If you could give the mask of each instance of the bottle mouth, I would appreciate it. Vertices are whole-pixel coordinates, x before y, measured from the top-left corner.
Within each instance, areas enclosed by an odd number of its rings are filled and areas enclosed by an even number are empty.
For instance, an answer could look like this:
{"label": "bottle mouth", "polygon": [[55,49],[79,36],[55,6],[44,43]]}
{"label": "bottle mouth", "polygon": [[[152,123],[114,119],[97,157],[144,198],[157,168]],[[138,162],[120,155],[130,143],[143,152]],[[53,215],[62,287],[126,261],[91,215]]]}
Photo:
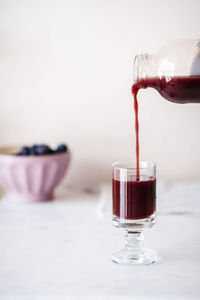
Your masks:
{"label": "bottle mouth", "polygon": [[137,83],[139,78],[139,67],[140,55],[136,55],[134,59],[133,72],[133,83]]}
{"label": "bottle mouth", "polygon": [[143,87],[143,88],[147,87],[148,83],[147,81],[148,77],[147,71],[149,62],[149,55],[147,54],[139,54],[141,55],[136,55],[134,59],[134,65],[133,76],[133,80],[134,84],[136,84],[136,82],[139,87]]}

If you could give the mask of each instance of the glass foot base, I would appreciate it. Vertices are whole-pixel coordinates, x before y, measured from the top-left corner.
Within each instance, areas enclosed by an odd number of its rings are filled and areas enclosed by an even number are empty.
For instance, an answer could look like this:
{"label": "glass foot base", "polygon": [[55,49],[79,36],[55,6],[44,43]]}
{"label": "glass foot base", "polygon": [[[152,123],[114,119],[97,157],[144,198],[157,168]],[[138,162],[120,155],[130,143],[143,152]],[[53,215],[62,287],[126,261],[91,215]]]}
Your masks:
{"label": "glass foot base", "polygon": [[119,264],[138,265],[146,265],[154,263],[158,261],[158,257],[155,251],[154,251],[150,249],[145,249],[141,252],[140,253],[136,253],[135,251],[124,248],[125,249],[118,250],[120,251],[113,252],[112,257],[112,261]]}

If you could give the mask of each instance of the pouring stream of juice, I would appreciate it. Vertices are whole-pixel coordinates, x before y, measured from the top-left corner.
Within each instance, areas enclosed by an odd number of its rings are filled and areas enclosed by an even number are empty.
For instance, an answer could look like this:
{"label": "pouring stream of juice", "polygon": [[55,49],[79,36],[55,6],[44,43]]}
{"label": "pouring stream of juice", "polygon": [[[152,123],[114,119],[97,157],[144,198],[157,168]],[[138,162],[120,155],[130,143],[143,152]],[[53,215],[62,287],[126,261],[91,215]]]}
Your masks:
{"label": "pouring stream of juice", "polygon": [[134,84],[132,87],[132,92],[134,100],[134,104],[135,118],[135,124],[136,140],[136,169],[137,167],[136,174],[136,179],[138,182],[140,178],[139,165],[139,128],[138,111],[138,105],[137,96],[139,88],[138,89],[137,84]]}

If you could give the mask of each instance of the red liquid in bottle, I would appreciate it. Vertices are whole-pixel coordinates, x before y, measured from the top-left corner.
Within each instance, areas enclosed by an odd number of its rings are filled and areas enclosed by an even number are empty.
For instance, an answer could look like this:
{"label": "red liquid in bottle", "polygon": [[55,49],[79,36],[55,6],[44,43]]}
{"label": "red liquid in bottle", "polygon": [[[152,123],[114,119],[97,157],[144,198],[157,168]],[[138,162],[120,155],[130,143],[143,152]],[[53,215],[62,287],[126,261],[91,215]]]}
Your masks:
{"label": "red liquid in bottle", "polygon": [[135,220],[147,218],[152,215],[155,211],[156,207],[156,179],[152,177],[146,176],[141,176],[140,181],[137,181],[135,177],[130,181],[121,181],[113,179],[112,183],[113,187],[113,214],[118,217],[124,219]]}
{"label": "red liquid in bottle", "polygon": [[[162,96],[163,97],[169,101],[176,103],[200,103],[200,76],[190,76],[186,77],[174,77],[169,80],[165,78],[161,79],[157,78],[152,78],[148,79],[145,83],[146,87],[151,87],[156,89]],[[140,80],[136,85],[142,87]]]}

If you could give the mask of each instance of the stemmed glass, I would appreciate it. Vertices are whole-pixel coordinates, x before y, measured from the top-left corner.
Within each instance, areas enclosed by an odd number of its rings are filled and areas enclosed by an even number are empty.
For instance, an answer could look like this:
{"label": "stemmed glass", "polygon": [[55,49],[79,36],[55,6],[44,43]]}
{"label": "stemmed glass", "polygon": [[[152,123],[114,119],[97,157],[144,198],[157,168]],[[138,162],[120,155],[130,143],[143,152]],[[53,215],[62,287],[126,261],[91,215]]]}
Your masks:
{"label": "stemmed glass", "polygon": [[112,260],[117,263],[139,265],[144,265],[153,263],[157,261],[157,255],[155,251],[143,248],[141,242],[143,239],[143,232],[144,228],[151,228],[155,222],[156,218],[156,164],[149,162],[140,162],[139,170],[133,165],[117,162],[112,164],[112,182],[113,204],[113,224],[117,227],[124,228],[126,231],[126,237],[127,243],[123,249],[113,252],[112,256]]}

